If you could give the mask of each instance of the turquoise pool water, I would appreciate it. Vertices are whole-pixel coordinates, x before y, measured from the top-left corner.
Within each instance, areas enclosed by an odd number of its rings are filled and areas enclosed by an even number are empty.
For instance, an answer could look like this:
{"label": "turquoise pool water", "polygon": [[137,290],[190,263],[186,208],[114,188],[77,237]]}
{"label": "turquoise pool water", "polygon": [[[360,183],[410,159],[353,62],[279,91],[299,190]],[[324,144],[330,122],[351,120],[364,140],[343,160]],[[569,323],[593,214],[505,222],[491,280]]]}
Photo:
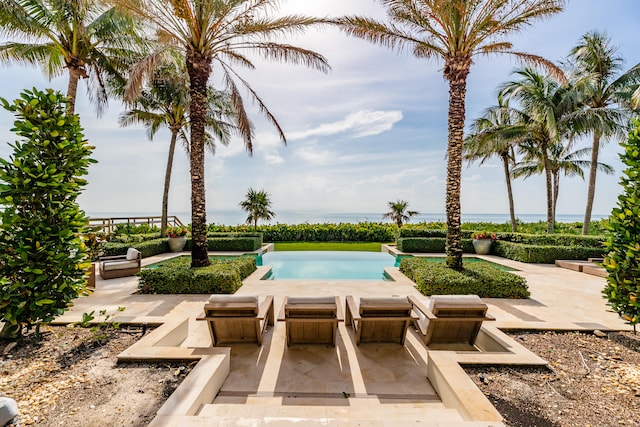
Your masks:
{"label": "turquoise pool water", "polygon": [[272,266],[270,274],[262,279],[269,280],[280,279],[355,280],[389,280],[384,273],[384,268],[396,266],[399,261],[391,254],[379,252],[321,251],[276,251],[263,254],[257,257],[257,265]]}

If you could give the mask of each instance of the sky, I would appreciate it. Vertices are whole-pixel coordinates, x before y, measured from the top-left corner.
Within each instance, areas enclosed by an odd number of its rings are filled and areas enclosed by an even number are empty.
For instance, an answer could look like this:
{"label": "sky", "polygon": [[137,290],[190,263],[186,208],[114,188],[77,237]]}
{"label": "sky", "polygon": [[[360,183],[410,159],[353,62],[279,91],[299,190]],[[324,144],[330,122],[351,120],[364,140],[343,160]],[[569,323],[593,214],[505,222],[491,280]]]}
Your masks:
{"label": "sky", "polygon": [[[285,146],[271,127],[245,97],[255,128],[254,154],[249,158],[240,139],[233,139],[228,147],[217,145],[215,156],[207,154],[205,178],[208,211],[240,211],[238,205],[250,187],[270,193],[273,211],[334,212],[387,212],[387,203],[399,199],[408,200],[410,209],[425,213],[444,213],[445,201],[448,84],[442,76],[442,62],[415,58],[346,35],[333,28],[319,28],[291,40],[294,44],[317,51],[327,58],[332,69],[328,74],[285,63],[270,63],[256,58],[256,70],[238,69],[276,117],[287,137]],[[161,131],[150,142],[142,126],[121,128],[116,121],[125,108],[118,101],[110,100],[108,111],[98,118],[81,82],[75,107],[98,162],[91,166],[86,189],[79,199],[80,207],[90,214],[160,213],[169,137],[168,131]],[[538,21],[511,39],[516,50],[537,54],[553,61],[561,60],[588,30],[606,31],[626,60],[626,69],[640,62],[637,33],[638,0],[570,0],[564,12],[544,21]],[[464,164],[462,175],[462,213],[509,213],[502,167],[496,159],[479,166]],[[520,65],[508,56],[476,57],[469,76],[466,104],[467,125],[495,103],[498,85],[512,78],[511,72]],[[299,13],[316,16],[362,15],[385,19],[384,9],[375,0],[283,0],[280,13]],[[0,96],[11,101],[27,88],[53,88],[66,92],[67,76],[47,81],[39,69],[15,64],[0,67]],[[622,165],[618,157],[620,147],[615,141],[605,145],[599,160],[614,167],[615,175],[599,175],[593,213],[607,215],[616,204]],[[187,154],[179,150],[175,156],[169,203],[169,214],[179,213],[189,223],[190,187]],[[544,178],[534,177],[513,182],[516,214],[538,214],[546,212]],[[588,184],[579,178],[561,178],[557,214],[583,214]],[[0,157],[7,159],[12,153],[7,143],[17,139],[10,131],[14,116],[0,109]],[[577,148],[591,144],[588,139],[577,144]]]}

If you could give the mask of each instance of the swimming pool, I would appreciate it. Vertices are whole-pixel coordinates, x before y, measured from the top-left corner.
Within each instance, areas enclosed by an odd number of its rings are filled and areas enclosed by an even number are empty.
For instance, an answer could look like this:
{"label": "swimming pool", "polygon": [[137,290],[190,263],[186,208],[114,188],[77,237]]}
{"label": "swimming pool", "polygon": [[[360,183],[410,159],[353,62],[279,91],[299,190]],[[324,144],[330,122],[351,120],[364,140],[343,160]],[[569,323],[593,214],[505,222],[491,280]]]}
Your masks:
{"label": "swimming pool", "polygon": [[388,253],[378,252],[318,251],[278,251],[268,252],[258,256],[257,265],[272,266],[271,272],[262,280],[287,279],[350,280],[390,280],[384,273],[384,268],[396,266],[398,261],[396,257]]}

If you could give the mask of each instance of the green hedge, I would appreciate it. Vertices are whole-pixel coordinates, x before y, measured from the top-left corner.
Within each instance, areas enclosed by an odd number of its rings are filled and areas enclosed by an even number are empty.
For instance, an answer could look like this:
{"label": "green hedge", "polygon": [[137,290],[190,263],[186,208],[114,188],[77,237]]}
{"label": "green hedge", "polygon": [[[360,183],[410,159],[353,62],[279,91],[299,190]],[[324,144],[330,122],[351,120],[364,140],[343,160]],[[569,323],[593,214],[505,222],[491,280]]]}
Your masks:
{"label": "green hedge", "polygon": [[143,258],[167,252],[168,251],[166,239],[155,239],[140,242],[124,243],[104,242],[102,245],[102,251],[105,256],[122,255],[126,254],[128,248],[133,247],[141,252]]}
{"label": "green hedge", "polygon": [[553,264],[558,259],[586,259],[592,257],[602,257],[605,249],[597,247],[569,246],[543,246],[502,241],[497,241],[493,248],[496,255],[506,258],[522,262],[531,263],[544,263]]}
{"label": "green hedge", "polygon": [[[603,236],[587,236],[564,234],[546,234],[542,235],[519,233],[497,232],[498,239],[493,246],[491,253],[500,256],[518,261],[530,263],[554,263],[556,259],[586,259],[590,257],[603,257]],[[396,243],[399,250],[403,252],[414,253],[440,253],[445,252],[446,230],[426,228],[413,226],[400,229]],[[471,238],[473,231],[462,231],[462,237],[463,253],[474,253]]]}
{"label": "green hedge", "polygon": [[[403,226],[398,232],[398,238],[418,237],[429,238],[446,238],[447,233],[446,229],[438,229],[426,228],[414,226],[413,227]],[[461,235],[463,239],[471,239],[474,231],[466,230],[461,230]]]}
{"label": "green hedge", "polygon": [[242,286],[242,280],[256,270],[256,257],[238,257],[234,259],[218,259],[212,258],[210,266],[195,269],[190,268],[191,258],[187,256],[181,256],[164,262],[158,267],[154,269],[144,269],[138,274],[140,278],[138,287],[141,293],[170,294],[232,294]]}
{"label": "green hedge", "polygon": [[[266,242],[314,241],[325,242],[390,242],[394,241],[397,228],[396,224],[365,222],[354,224],[349,223],[331,224],[287,224],[265,225],[259,226],[257,231],[262,233]],[[232,226],[212,225],[207,226],[210,232],[232,232],[247,233],[254,229],[248,225]]]}
{"label": "green hedge", "polygon": [[605,238],[602,236],[588,236],[564,234],[535,234],[513,233],[506,233],[497,233],[499,240],[516,243],[545,246],[574,246],[595,247],[602,248]]}
{"label": "green hedge", "polygon": [[139,234],[132,234],[112,235],[109,240],[115,243],[124,243],[141,242],[160,238],[160,232],[155,233]]}
{"label": "green hedge", "polygon": [[425,295],[433,295],[476,294],[483,298],[528,298],[530,294],[525,279],[512,273],[502,270],[489,264],[473,263],[466,264],[464,270],[458,271],[448,268],[443,264],[418,258],[407,258],[400,261],[400,271],[417,284],[418,290]]}
{"label": "green hedge", "polygon": [[[262,236],[256,237],[208,237],[207,242],[207,249],[210,251],[229,251],[252,252],[262,247]],[[185,250],[189,252],[192,248],[192,240],[188,239]]]}
{"label": "green hedge", "polygon": [[[495,232],[500,241],[505,241],[526,244],[548,246],[574,246],[597,247],[602,247],[605,240],[604,236],[588,236],[565,234],[534,234],[503,232]],[[405,226],[398,232],[398,238],[416,238],[420,237],[425,238],[446,238],[446,230],[442,229],[434,229],[415,226]],[[490,228],[480,230],[461,230],[462,239],[470,239],[475,231],[490,231]]]}
{"label": "green hedge", "polygon": [[[443,237],[406,237],[406,238],[397,238],[397,246],[398,250],[408,253],[444,253],[445,249],[446,239]],[[474,253],[472,239],[462,239],[463,252],[468,253]]]}

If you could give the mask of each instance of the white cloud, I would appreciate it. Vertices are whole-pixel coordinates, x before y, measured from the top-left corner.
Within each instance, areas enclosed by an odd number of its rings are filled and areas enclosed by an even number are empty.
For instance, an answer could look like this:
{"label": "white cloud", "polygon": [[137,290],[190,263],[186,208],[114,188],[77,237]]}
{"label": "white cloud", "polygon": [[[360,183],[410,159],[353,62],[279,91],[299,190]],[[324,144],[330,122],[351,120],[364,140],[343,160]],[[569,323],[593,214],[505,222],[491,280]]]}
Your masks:
{"label": "white cloud", "polygon": [[362,110],[348,115],[344,120],[322,124],[314,128],[305,131],[293,132],[290,135],[290,139],[295,140],[303,139],[315,136],[327,136],[345,133],[349,133],[355,138],[374,135],[390,130],[396,122],[402,120],[402,111],[378,111]]}

